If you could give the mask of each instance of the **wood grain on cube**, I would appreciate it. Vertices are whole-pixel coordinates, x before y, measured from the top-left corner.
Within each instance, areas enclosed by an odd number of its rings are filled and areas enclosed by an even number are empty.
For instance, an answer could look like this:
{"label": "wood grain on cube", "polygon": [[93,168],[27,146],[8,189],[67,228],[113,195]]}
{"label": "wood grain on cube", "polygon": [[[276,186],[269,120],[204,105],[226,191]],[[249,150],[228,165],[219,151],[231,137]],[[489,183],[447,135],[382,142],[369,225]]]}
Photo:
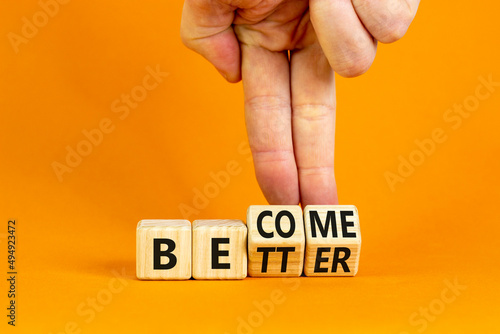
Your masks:
{"label": "wood grain on cube", "polygon": [[248,254],[249,262],[248,267],[249,275],[255,277],[300,276],[302,273],[304,261],[305,239],[302,211],[300,206],[268,206],[249,206],[247,213],[248,241]]}
{"label": "wood grain on cube", "polygon": [[315,205],[310,205],[305,207],[304,212],[304,218],[306,238],[306,250],[304,272],[307,276],[355,276],[358,270],[361,245],[361,237],[358,213],[357,208],[351,205],[333,205],[329,206]]}
{"label": "wood grain on cube", "polygon": [[179,280],[191,278],[191,223],[186,220],[143,220],[138,223],[136,234],[136,274],[139,279],[162,280]]}
{"label": "wood grain on cube", "polygon": [[244,279],[247,275],[247,253],[246,249],[247,241],[247,226],[240,220],[197,220],[193,222],[193,277],[196,279]]}

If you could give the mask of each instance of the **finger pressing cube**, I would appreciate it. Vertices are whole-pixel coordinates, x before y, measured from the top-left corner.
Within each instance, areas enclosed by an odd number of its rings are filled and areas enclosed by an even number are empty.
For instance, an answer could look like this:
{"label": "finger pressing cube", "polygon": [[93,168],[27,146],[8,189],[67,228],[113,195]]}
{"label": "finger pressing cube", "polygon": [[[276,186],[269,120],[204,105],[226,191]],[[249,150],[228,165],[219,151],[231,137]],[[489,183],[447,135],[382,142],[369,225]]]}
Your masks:
{"label": "finger pressing cube", "polygon": [[304,210],[304,218],[306,238],[306,252],[305,257],[304,272],[306,276],[353,276],[357,274],[359,261],[361,244],[361,238],[359,221],[357,207],[350,205],[333,205],[329,206],[313,205],[307,205]]}
{"label": "finger pressing cube", "polygon": [[248,255],[249,259],[248,270],[250,276],[259,277],[286,276],[300,276],[303,269],[305,241],[303,218],[300,206],[271,206],[250,206],[247,212],[248,242]]}
{"label": "finger pressing cube", "polygon": [[141,220],[138,224],[136,234],[136,274],[139,279],[164,280],[177,280],[190,279],[191,275],[191,223],[186,220]]}
{"label": "finger pressing cube", "polygon": [[196,279],[244,279],[247,275],[247,253],[246,249],[247,241],[247,226],[240,220],[197,220],[193,222],[193,277]]}

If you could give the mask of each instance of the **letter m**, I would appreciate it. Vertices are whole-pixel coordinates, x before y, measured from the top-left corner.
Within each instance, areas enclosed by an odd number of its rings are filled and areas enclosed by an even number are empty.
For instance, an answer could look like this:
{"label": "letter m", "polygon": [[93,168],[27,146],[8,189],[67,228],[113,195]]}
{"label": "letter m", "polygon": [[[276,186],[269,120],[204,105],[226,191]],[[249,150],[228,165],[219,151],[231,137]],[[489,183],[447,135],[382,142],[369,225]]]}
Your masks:
{"label": "letter m", "polygon": [[314,210],[309,211],[312,236],[314,239],[317,235],[316,226],[318,227],[322,237],[326,238],[328,234],[328,230],[331,229],[333,238],[337,238],[337,231],[335,211],[327,211],[326,220],[324,226],[319,216],[318,212]]}

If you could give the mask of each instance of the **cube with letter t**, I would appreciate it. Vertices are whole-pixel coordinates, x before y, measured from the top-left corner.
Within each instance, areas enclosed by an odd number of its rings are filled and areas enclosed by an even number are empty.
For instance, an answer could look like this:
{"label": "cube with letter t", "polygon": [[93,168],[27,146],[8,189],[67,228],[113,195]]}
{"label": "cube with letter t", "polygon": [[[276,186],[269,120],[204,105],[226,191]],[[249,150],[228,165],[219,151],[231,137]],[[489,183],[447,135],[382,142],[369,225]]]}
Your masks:
{"label": "cube with letter t", "polygon": [[191,223],[186,220],[143,220],[138,223],[136,234],[136,274],[139,279],[168,280],[175,280],[190,279],[191,275]]}
{"label": "cube with letter t", "polygon": [[291,276],[300,276],[303,270],[305,241],[303,218],[300,206],[291,205],[289,206],[250,206],[247,212],[249,275],[256,277]]}
{"label": "cube with letter t", "polygon": [[356,275],[358,268],[361,244],[361,238],[358,214],[356,207],[351,205],[333,205],[329,206],[315,205],[307,205],[304,210],[304,216],[306,239],[306,251],[304,269],[305,275],[310,276],[352,276]]}
{"label": "cube with letter t", "polygon": [[193,277],[196,279],[244,279],[247,275],[247,255],[246,251],[247,233],[247,226],[240,220],[197,220],[193,222]]}

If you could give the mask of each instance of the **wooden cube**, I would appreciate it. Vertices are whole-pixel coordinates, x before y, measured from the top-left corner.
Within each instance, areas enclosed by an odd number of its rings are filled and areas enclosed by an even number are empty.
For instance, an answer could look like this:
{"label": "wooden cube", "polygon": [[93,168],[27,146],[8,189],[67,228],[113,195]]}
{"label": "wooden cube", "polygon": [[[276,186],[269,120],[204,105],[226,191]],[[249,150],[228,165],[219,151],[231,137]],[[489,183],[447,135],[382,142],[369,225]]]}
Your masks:
{"label": "wooden cube", "polygon": [[247,241],[247,226],[240,220],[197,220],[193,222],[193,277],[196,279],[244,279],[247,275],[247,253],[246,249]]}
{"label": "wooden cube", "polygon": [[306,249],[304,271],[306,276],[355,276],[358,270],[361,244],[361,238],[359,221],[357,207],[350,205],[334,205],[330,206],[310,205],[305,207],[304,212],[304,216],[306,239]]}
{"label": "wooden cube", "polygon": [[248,254],[249,262],[248,267],[249,275],[255,277],[298,276],[302,274],[304,260],[305,240],[303,218],[300,206],[271,206],[249,206],[247,213],[248,241]]}
{"label": "wooden cube", "polygon": [[165,280],[179,280],[191,278],[191,223],[186,220],[141,220],[138,224],[136,234],[136,274],[138,279]]}

